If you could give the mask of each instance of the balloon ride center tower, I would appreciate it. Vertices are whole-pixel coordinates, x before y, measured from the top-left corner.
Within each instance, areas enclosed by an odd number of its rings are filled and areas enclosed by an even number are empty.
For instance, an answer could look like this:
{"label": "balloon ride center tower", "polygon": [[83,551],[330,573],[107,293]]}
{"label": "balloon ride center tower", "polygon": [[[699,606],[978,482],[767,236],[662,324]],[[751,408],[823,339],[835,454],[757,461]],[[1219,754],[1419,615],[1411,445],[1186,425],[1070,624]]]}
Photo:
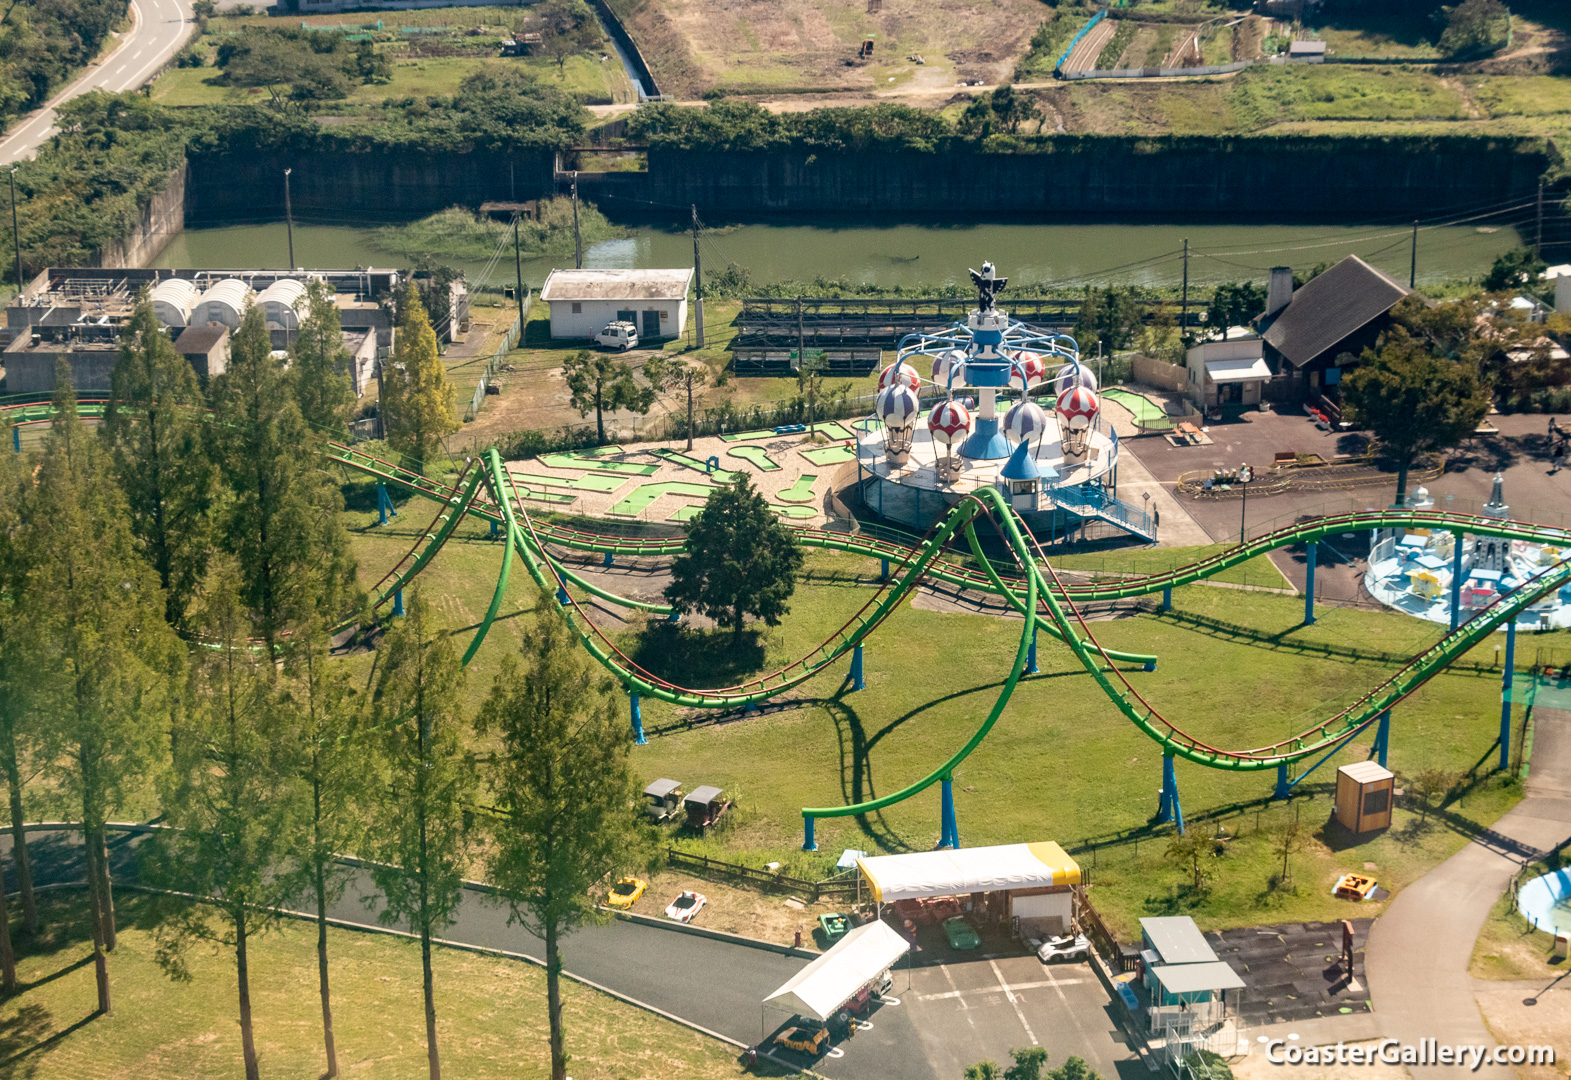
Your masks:
{"label": "balloon ride center tower", "polygon": [[858,483],[865,505],[883,517],[925,531],[963,497],[985,486],[999,489],[1038,537],[1053,543],[1123,534],[1154,541],[1155,526],[1145,509],[1117,498],[1119,438],[1103,421],[1094,373],[1081,363],[1075,339],[1014,320],[995,301],[1007,282],[986,262],[981,271],[971,270],[979,305],[944,332],[909,334],[899,344],[895,362],[881,372],[874,416],[857,423]]}

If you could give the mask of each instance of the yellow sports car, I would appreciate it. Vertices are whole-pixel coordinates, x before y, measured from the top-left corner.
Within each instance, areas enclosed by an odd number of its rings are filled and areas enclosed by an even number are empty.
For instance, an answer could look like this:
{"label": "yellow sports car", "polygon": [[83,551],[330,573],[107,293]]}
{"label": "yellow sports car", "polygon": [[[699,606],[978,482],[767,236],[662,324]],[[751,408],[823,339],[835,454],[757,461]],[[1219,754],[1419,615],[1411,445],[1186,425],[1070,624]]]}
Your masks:
{"label": "yellow sports car", "polygon": [[648,886],[646,881],[632,877],[622,877],[609,892],[608,905],[615,908],[628,909],[644,894]]}

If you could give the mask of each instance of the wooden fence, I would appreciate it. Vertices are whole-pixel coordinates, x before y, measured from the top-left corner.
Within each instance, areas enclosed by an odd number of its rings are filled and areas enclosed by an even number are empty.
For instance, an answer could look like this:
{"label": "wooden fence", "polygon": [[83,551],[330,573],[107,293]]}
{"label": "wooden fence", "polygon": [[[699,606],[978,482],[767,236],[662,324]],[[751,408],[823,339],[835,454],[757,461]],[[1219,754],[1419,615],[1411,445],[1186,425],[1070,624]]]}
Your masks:
{"label": "wooden fence", "polygon": [[804,894],[814,901],[827,897],[855,897],[857,893],[857,880],[855,876],[816,882],[679,851],[667,847],[667,863],[671,867],[690,871],[700,876],[740,881],[772,891]]}

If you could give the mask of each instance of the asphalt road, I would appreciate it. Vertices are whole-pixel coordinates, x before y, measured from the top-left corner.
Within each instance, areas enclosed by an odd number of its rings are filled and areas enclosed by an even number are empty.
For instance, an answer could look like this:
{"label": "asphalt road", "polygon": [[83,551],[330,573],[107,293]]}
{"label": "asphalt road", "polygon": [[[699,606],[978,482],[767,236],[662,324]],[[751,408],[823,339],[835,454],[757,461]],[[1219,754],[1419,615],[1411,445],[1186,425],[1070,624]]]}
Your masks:
{"label": "asphalt road", "polygon": [[83,93],[97,89],[115,92],[134,90],[154,76],[168,59],[184,45],[194,27],[190,0],[130,0],[131,29],[120,37],[118,47],[89,67],[38,110],[19,120],[0,142],[0,164],[30,159],[55,130],[55,109],[61,104]]}

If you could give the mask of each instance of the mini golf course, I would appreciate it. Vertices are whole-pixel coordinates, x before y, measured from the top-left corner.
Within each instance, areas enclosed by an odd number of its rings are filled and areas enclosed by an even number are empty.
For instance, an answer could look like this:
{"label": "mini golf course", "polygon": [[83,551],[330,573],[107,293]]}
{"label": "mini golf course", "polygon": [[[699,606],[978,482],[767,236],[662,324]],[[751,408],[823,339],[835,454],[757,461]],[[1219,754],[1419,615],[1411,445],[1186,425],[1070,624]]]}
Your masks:
{"label": "mini golf course", "polygon": [[803,449],[799,451],[803,457],[812,463],[819,466],[826,466],[848,462],[856,460],[856,452],[853,448],[842,446],[830,446],[811,449]]}
{"label": "mini golf course", "polygon": [[781,502],[798,503],[805,503],[813,500],[812,486],[817,479],[817,474],[803,474],[789,487],[778,492],[777,497]]}
{"label": "mini golf course", "polygon": [[1114,401],[1132,413],[1137,423],[1144,426],[1170,421],[1163,407],[1145,396],[1128,390],[1114,388],[1101,391],[1101,395],[1104,400]]}
{"label": "mini golf course", "polygon": [[672,481],[641,485],[611,508],[610,513],[624,515],[637,515],[643,512],[658,499],[665,495],[681,495],[707,499],[714,490],[714,486],[681,481]]}
{"label": "mini golf course", "polygon": [[726,449],[727,455],[732,456],[747,462],[761,471],[765,472],[778,470],[782,467],[772,459],[762,447],[748,446]]}

